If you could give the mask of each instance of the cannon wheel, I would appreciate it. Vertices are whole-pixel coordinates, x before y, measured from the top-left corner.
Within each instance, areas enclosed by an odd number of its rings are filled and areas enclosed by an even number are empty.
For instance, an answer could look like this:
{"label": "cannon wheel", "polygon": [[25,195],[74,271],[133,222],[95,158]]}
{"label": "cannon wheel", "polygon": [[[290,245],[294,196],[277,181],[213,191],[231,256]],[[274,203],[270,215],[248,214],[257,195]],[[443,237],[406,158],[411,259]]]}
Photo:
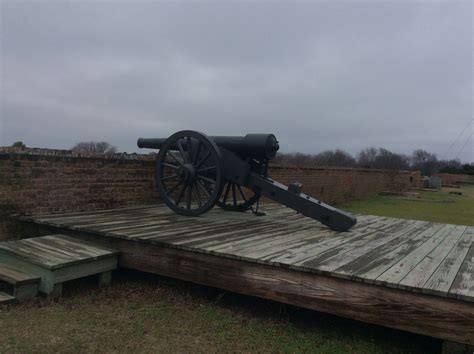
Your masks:
{"label": "cannon wheel", "polygon": [[211,209],[215,204],[221,194],[224,183],[221,151],[217,145],[203,133],[187,130],[178,132],[170,136],[163,144],[157,156],[155,175],[158,190],[166,205],[177,213],[188,216],[197,216]]}
{"label": "cannon wheel", "polygon": [[225,210],[232,211],[237,211],[242,212],[247,210],[251,208],[251,206],[257,202],[261,195],[246,188],[243,188],[238,184],[228,181],[227,181],[224,187],[221,195],[216,203],[219,207]]}

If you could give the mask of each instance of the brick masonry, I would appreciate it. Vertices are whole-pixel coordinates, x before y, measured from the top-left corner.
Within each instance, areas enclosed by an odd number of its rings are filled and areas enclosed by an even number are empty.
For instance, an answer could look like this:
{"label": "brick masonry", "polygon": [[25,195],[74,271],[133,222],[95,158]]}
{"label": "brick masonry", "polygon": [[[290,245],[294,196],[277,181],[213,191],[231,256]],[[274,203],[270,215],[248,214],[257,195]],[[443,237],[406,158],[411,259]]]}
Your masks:
{"label": "brick masonry", "polygon": [[325,167],[317,168],[307,168],[279,167],[275,166],[270,169],[270,176],[281,183],[288,184],[295,181],[302,183],[304,192],[322,200],[328,203],[340,203],[376,195],[382,191],[404,191],[421,185],[421,176],[420,172],[366,169]]}
{"label": "brick masonry", "polygon": [[[66,150],[0,148],[0,240],[22,236],[21,231],[12,215],[27,214],[59,213],[102,209],[156,203],[159,197],[154,184],[154,155],[118,154],[106,156],[82,156]],[[378,194],[382,190],[402,191],[419,184],[420,176],[417,172],[338,168],[301,168],[273,166],[270,170],[270,176],[285,184],[296,181],[304,184],[303,191],[328,203],[337,203]]]}

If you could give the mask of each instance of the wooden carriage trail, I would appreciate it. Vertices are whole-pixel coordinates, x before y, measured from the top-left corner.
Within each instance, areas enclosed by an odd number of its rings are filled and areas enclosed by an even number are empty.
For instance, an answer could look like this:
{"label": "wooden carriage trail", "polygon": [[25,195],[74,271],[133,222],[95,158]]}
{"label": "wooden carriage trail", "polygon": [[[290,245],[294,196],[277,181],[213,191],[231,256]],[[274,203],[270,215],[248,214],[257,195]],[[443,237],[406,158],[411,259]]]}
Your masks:
{"label": "wooden carriage trail", "polygon": [[21,220],[40,234],[64,234],[120,251],[119,266],[163,275],[273,300],[367,322],[427,335],[451,341],[474,345],[474,227],[375,216],[359,215],[357,225],[347,232],[336,232],[281,205],[267,204],[262,208],[268,215],[258,217],[250,213],[227,212],[217,208],[198,217],[187,217],[175,214],[164,206],[146,206],[67,214],[25,217]]}

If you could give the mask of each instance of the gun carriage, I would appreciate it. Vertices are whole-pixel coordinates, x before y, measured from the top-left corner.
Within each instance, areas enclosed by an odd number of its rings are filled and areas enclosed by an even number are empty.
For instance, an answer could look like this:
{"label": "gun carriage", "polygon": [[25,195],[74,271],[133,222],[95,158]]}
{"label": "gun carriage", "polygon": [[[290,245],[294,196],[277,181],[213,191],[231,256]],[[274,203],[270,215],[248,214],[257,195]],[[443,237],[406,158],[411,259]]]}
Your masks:
{"label": "gun carriage", "polygon": [[244,136],[208,136],[199,132],[186,130],[175,133],[168,138],[138,138],[137,145],[141,148],[159,149],[157,157],[155,173],[156,184],[160,195],[169,208],[179,214],[190,216],[196,216],[206,212],[216,205],[225,210],[236,211],[251,210],[256,203],[258,209],[258,200],[263,196],[285,205],[306,216],[310,217],[335,230],[346,231],[356,223],[355,216],[337,209],[301,192],[302,185],[296,182],[286,186],[268,177],[268,165],[279,149],[278,141],[273,134],[248,134]]}

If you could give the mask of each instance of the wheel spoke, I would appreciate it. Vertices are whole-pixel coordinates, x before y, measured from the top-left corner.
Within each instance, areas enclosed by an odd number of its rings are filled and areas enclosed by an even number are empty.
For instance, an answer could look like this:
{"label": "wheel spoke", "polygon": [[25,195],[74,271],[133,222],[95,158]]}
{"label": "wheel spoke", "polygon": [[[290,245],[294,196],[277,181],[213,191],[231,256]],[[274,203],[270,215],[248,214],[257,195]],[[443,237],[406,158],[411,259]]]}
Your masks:
{"label": "wheel spoke", "polygon": [[191,137],[189,136],[186,137],[187,146],[187,150],[188,162],[191,163],[192,163],[192,155],[193,157],[192,150]]}
{"label": "wheel spoke", "polygon": [[201,143],[199,140],[196,148],[196,150],[195,155],[192,162],[196,165],[197,161],[199,157],[201,145]]}
{"label": "wheel spoke", "polygon": [[191,199],[192,189],[192,185],[191,185],[187,187],[186,194],[186,207],[189,211],[191,209],[191,205],[192,197]]}
{"label": "wheel spoke", "polygon": [[234,206],[237,206],[237,199],[236,194],[235,185],[236,184],[232,183],[232,191]]}
{"label": "wheel spoke", "polygon": [[170,176],[162,177],[161,180],[164,181],[177,178],[180,176],[176,175],[172,175]]}
{"label": "wheel spoke", "polygon": [[197,183],[196,183],[192,185],[194,193],[196,197],[197,202],[200,209],[202,206],[202,202],[201,198],[199,194],[199,189],[198,191]]}
{"label": "wheel spoke", "polygon": [[229,190],[230,192],[230,187],[231,187],[230,183],[227,183],[227,187],[223,196],[223,204],[225,204],[228,196]]}
{"label": "wheel spoke", "polygon": [[178,197],[175,204],[177,205],[175,206],[178,206],[183,196],[187,186],[185,185],[183,185],[183,188],[182,188]]}
{"label": "wheel spoke", "polygon": [[179,186],[184,182],[180,181],[169,190],[165,191],[166,195],[169,195],[179,187]]}
{"label": "wheel spoke", "polygon": [[175,169],[177,169],[180,167],[177,165],[172,164],[164,162],[163,161],[162,165],[165,166]]}
{"label": "wheel spoke", "polygon": [[187,161],[187,157],[185,153],[182,145],[180,140],[178,140],[177,143],[178,148],[181,155],[183,159],[184,163],[188,162]]}
{"label": "wheel spoke", "polygon": [[203,158],[196,164],[196,169],[200,169],[199,168],[207,159],[211,154],[211,152],[209,151],[207,151]]}
{"label": "wheel spoke", "polygon": [[214,169],[216,169],[217,166],[214,165],[214,166],[205,167],[201,169],[200,169],[196,172],[200,173],[208,171]]}
{"label": "wheel spoke", "polygon": [[200,182],[198,179],[197,184],[201,189],[202,190],[203,190],[207,197],[210,198],[210,194],[209,192],[204,186],[201,181]]}
{"label": "wheel spoke", "polygon": [[215,185],[216,184],[217,184],[216,180],[211,179],[204,176],[198,174],[198,178],[202,180],[207,181],[207,182]]}
{"label": "wheel spoke", "polygon": [[248,201],[240,185],[237,185],[240,193],[245,202],[246,202]]}
{"label": "wheel spoke", "polygon": [[178,159],[171,151],[168,151],[168,153],[181,167],[183,164],[183,162]]}

